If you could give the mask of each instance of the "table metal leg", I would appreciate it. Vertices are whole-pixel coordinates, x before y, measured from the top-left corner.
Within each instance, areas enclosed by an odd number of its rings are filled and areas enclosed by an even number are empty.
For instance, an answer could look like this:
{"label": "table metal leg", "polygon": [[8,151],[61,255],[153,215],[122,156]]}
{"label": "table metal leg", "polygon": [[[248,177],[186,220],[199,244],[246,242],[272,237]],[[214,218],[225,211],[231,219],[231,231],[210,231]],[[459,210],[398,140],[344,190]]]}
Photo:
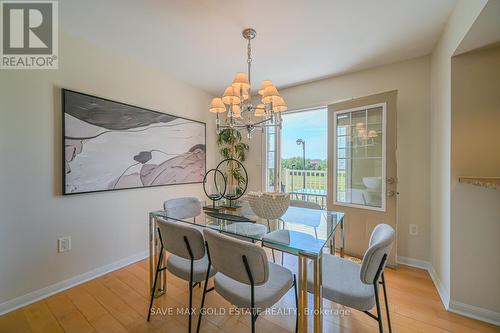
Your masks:
{"label": "table metal leg", "polygon": [[299,333],[307,333],[307,308],[308,304],[307,295],[307,257],[298,254],[298,292],[299,294],[297,314],[298,316],[298,329]]}
{"label": "table metal leg", "polygon": [[[156,264],[159,258],[159,252],[161,248],[161,245],[157,236],[157,228],[156,221],[154,217],[150,216],[149,227],[149,267],[149,286],[151,291],[153,285],[153,281],[156,271]],[[157,286],[155,294],[155,297],[158,297],[164,294],[166,289],[166,271],[159,272],[159,279],[157,282]],[[165,267],[164,262],[161,263],[161,267]]]}
{"label": "table metal leg", "polygon": [[344,256],[345,244],[344,225],[344,219],[342,219],[340,223],[341,231],[341,240],[340,255],[343,259]]}
{"label": "table metal leg", "polygon": [[155,271],[154,254],[154,244],[155,240],[154,231],[154,217],[150,215],[149,220],[149,289],[151,290],[153,286],[154,275]]}
{"label": "table metal leg", "polygon": [[[166,292],[166,270],[164,270],[159,273],[160,282],[159,285],[157,292],[157,297],[161,296],[162,295]],[[161,244],[158,238],[157,245],[157,254],[159,257],[159,253],[161,249]],[[163,258],[163,262],[161,263],[161,267],[165,267],[166,265],[166,256],[164,255],[161,257]]]}
{"label": "table metal leg", "polygon": [[331,255],[335,255],[335,231],[333,235],[330,239],[330,253]]}
{"label": "table metal leg", "polygon": [[314,275],[313,279],[314,283],[313,282],[314,300],[314,333],[322,333],[322,323],[323,319],[322,314],[322,255],[321,255],[313,260]]}

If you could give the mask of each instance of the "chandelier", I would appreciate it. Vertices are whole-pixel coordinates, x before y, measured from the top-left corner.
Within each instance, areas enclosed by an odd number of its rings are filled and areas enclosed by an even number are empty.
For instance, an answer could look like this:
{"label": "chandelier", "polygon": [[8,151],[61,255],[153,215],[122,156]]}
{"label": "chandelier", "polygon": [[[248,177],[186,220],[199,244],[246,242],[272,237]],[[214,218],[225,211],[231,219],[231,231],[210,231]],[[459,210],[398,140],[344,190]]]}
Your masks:
{"label": "chandelier", "polygon": [[[256,37],[256,31],[250,27],[242,31],[242,35],[247,41],[247,73],[238,71],[231,85],[226,88],[222,97],[213,98],[210,106],[209,111],[217,115],[216,121],[217,133],[222,129],[229,128],[239,130],[245,130],[249,139],[252,137],[252,133],[257,127],[263,130],[267,127],[281,127],[281,118],[280,113],[287,110],[284,100],[279,94],[277,89],[269,79],[263,81],[258,92],[260,96],[261,102],[255,106],[251,103],[251,66],[252,62],[251,51],[251,40]],[[225,122],[221,124],[219,117],[219,113],[226,113],[226,117]]]}

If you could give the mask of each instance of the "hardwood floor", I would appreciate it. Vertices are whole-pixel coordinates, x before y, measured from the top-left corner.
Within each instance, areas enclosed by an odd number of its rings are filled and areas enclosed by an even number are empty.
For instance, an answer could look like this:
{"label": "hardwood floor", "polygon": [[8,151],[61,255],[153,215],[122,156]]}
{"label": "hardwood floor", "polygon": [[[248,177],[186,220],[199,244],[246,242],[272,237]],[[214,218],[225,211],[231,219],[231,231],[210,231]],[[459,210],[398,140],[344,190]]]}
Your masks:
{"label": "hardwood floor", "polygon": [[[148,303],[148,260],[143,260],[7,314],[0,317],[0,333],[47,332],[51,333],[64,332],[73,332],[77,333],[96,332],[110,333],[117,332],[187,332],[187,316],[175,311],[187,306],[188,296],[187,283],[170,274],[167,275],[168,293],[155,301],[154,308],[164,312],[171,308],[172,313],[163,315],[153,315],[150,323],[146,322]],[[500,332],[500,328],[450,313],[444,310],[436,290],[427,272],[401,265],[398,269],[386,269],[386,277],[388,285],[388,295],[394,332]],[[244,314],[234,315],[228,313],[233,307],[213,291],[207,295],[206,306],[217,312],[203,317],[201,332],[250,332],[249,317]],[[324,316],[324,332],[378,332],[377,323],[363,313],[343,307],[325,300],[324,308],[333,314]],[[257,332],[290,332],[294,330],[295,314],[283,314],[283,309],[295,309],[292,289],[282,300],[274,306],[275,312],[261,315],[257,321]],[[285,266],[296,270],[296,258],[290,255],[285,255]],[[197,309],[201,300],[202,288],[194,288],[194,303]],[[309,322],[312,332],[312,316]],[[312,294],[308,303],[312,305]]]}

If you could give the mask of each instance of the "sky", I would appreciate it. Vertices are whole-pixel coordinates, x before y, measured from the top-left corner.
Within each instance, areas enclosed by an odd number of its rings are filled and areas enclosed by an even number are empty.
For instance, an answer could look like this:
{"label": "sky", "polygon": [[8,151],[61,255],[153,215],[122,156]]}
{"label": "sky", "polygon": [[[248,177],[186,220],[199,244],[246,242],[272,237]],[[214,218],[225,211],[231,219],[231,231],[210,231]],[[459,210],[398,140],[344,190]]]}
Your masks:
{"label": "sky", "polygon": [[302,138],[306,143],[306,158],[315,159],[327,159],[327,108],[310,111],[299,112],[288,114],[283,114],[283,118],[281,136],[281,140],[282,158],[288,158],[296,156],[302,156],[302,147],[296,144],[297,139]]}

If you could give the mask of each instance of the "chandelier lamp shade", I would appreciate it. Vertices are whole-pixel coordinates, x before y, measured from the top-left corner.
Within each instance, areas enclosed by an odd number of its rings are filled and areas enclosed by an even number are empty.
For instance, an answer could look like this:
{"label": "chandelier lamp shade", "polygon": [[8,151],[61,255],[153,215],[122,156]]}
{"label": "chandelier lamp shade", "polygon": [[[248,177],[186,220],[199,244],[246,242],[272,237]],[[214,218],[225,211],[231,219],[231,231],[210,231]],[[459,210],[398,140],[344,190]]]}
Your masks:
{"label": "chandelier lamp shade", "polygon": [[[224,90],[222,97],[213,98],[210,104],[209,111],[216,114],[216,124],[218,133],[223,129],[228,128],[247,131],[247,138],[252,138],[252,133],[257,127],[263,130],[267,127],[281,127],[281,117],[280,113],[287,110],[287,106],[284,100],[280,95],[278,90],[273,84],[271,80],[263,80],[258,91],[261,102],[255,106],[252,104],[251,85],[251,66],[252,62],[251,45],[251,40],[256,37],[256,31],[250,27],[242,31],[243,36],[247,41],[247,73],[243,72],[237,72],[231,85]],[[224,122],[219,119],[219,113],[225,113],[226,115]]]}
{"label": "chandelier lamp shade", "polygon": [[221,113],[226,111],[226,109],[224,103],[221,98],[215,98],[213,99],[212,99],[209,111],[213,113]]}

